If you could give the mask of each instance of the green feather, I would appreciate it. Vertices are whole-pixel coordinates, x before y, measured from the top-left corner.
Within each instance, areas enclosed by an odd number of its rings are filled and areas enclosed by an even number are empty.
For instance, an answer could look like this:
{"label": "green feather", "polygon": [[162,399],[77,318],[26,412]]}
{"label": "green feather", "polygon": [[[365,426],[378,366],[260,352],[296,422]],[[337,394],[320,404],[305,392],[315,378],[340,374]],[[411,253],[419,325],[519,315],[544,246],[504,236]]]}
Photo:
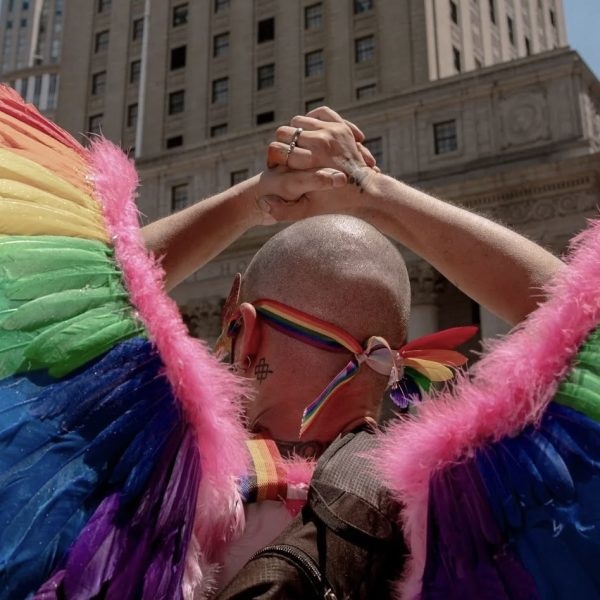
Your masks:
{"label": "green feather", "polygon": [[71,267],[76,264],[82,266],[108,264],[106,255],[99,251],[93,251],[74,248],[39,248],[24,250],[14,248],[0,247],[0,278],[8,278],[12,279],[44,272],[55,271]]}
{"label": "green feather", "polygon": [[0,379],[7,377],[15,373],[19,368],[23,360],[25,348],[30,344],[34,335],[26,332],[14,331],[12,332],[3,332],[0,336]]}
{"label": "green feather", "polygon": [[[108,264],[90,265],[85,267],[75,266],[46,273],[29,275],[5,282],[3,291],[8,300],[18,301],[33,300],[38,297],[73,289],[96,288],[110,286],[120,293],[123,289],[119,282],[120,278],[114,267]],[[2,306],[2,283],[0,283],[0,306]]]}
{"label": "green feather", "polygon": [[564,382],[560,386],[558,391],[554,398],[554,401],[572,408],[584,414],[594,420],[600,422],[600,396],[594,391],[580,385],[568,382]]}
{"label": "green feather", "polygon": [[[2,323],[2,327],[7,330],[19,330],[30,331],[39,329],[60,321],[64,321],[89,310],[105,304],[119,297],[106,287],[98,289],[75,289],[55,293],[37,298],[22,305]],[[123,298],[124,294],[119,296]]]}
{"label": "green feather", "polygon": [[78,238],[63,236],[18,236],[0,235],[0,248],[5,247],[17,247],[23,249],[50,248],[82,249],[92,251],[96,250],[101,251],[107,255],[113,255],[113,249],[102,242],[94,240],[87,240],[82,238]]}
{"label": "green feather", "polygon": [[430,391],[431,385],[431,381],[425,376],[412,367],[405,367],[405,374],[414,380],[414,381],[420,388],[426,392]]}
{"label": "green feather", "polygon": [[62,377],[112,348],[116,344],[137,335],[142,335],[144,332],[141,326],[137,324],[131,319],[125,319],[107,326],[103,329],[84,339],[80,339],[77,344],[63,349],[63,359],[55,362],[49,369],[50,376],[58,377]]}

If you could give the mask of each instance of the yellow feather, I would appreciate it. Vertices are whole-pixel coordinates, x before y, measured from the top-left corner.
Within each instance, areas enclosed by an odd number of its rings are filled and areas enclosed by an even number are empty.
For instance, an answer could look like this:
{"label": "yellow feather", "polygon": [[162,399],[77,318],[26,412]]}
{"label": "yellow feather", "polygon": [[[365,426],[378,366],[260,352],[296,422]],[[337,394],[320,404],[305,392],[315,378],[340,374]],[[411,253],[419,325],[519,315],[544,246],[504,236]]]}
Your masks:
{"label": "yellow feather", "polygon": [[0,149],[0,178],[18,181],[54,195],[91,209],[96,205],[96,201],[90,196],[42,166],[28,159],[22,157],[9,150]]}
{"label": "yellow feather", "polygon": [[15,200],[1,200],[0,205],[0,234],[17,235],[51,235],[77,237],[101,241],[105,243],[110,243],[104,227],[90,225],[84,220],[70,212],[46,206],[42,206]]}
{"label": "yellow feather", "polygon": [[69,200],[64,199],[24,183],[12,180],[0,179],[0,199],[22,201],[41,206],[45,206],[65,211],[93,226],[98,227],[103,227],[104,223],[99,205],[95,205],[91,208],[84,207]]}
{"label": "yellow feather", "polygon": [[453,378],[453,372],[447,367],[437,362],[416,358],[407,358],[403,360],[405,365],[414,369],[432,381],[437,382],[447,381]]}

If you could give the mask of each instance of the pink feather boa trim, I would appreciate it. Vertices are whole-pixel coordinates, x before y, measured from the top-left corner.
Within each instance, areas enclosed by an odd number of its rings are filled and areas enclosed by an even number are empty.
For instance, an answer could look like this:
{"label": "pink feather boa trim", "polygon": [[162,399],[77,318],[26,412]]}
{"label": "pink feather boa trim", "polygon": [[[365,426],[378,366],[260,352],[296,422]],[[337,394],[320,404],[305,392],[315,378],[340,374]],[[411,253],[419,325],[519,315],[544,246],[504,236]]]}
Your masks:
{"label": "pink feather boa trim", "polygon": [[397,598],[413,598],[419,594],[426,556],[426,531],[429,481],[434,472],[451,463],[473,455],[476,450],[489,443],[515,434],[528,425],[538,422],[581,343],[600,320],[600,221],[595,221],[573,241],[568,265],[559,272],[547,287],[548,300],[529,316],[524,323],[503,339],[491,343],[484,356],[471,370],[471,379],[463,375],[452,392],[445,392],[425,402],[415,419],[395,422],[384,435],[376,461],[386,483],[405,506],[401,523],[412,555],[403,581],[396,585]]}
{"label": "pink feather boa trim", "polygon": [[245,443],[246,433],[241,424],[238,406],[234,400],[240,397],[242,387],[239,381],[212,356],[205,345],[189,335],[174,301],[165,294],[163,282],[165,272],[145,248],[140,232],[135,197],[138,181],[136,169],[119,148],[104,139],[92,143],[90,159],[97,197],[103,208],[106,223],[114,244],[117,261],[122,269],[131,300],[157,349],[165,366],[165,371],[186,418],[195,429],[202,471],[195,527],[195,534],[205,559],[212,561],[232,534],[236,524],[235,503],[231,499],[236,496],[235,477],[245,471],[247,463]]}

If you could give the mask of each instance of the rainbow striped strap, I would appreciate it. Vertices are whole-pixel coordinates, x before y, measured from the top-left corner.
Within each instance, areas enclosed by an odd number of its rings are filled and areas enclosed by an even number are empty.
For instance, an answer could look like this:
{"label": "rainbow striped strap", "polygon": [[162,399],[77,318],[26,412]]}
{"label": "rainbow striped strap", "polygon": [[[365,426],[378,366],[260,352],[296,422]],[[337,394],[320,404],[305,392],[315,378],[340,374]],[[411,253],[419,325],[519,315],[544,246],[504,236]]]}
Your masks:
{"label": "rainbow striped strap", "polygon": [[357,374],[364,362],[376,372],[389,376],[391,381],[397,381],[403,368],[395,363],[396,352],[392,350],[384,338],[377,336],[370,337],[364,347],[347,332],[339,327],[277,301],[266,299],[262,299],[253,303],[257,312],[268,325],[285,334],[315,347],[334,352],[349,351],[355,356],[334,378],[317,398],[304,410],[300,430],[301,439],[315,422],[328,400]]}
{"label": "rainbow striped strap", "polygon": [[287,474],[283,464],[281,456],[275,442],[271,439],[261,438],[246,440],[253,467],[250,472],[240,483],[240,489],[244,503],[256,502],[266,500],[286,500],[288,493]]}

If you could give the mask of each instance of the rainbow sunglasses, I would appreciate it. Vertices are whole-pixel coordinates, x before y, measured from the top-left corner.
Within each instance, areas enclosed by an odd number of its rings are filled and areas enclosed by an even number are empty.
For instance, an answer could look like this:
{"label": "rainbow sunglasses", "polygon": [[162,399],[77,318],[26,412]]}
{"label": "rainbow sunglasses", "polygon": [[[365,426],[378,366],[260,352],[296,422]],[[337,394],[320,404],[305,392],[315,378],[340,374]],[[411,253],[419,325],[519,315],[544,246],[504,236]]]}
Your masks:
{"label": "rainbow sunglasses", "polygon": [[[331,352],[350,352],[353,356],[347,365],[337,374],[316,399],[305,408],[300,427],[301,440],[311,430],[324,407],[339,390],[356,376],[364,363],[376,372],[389,377],[390,397],[398,408],[405,411],[411,403],[422,398],[423,392],[429,391],[432,382],[444,382],[453,378],[455,373],[452,369],[459,368],[467,362],[467,357],[453,349],[476,335],[477,327],[469,326],[448,329],[413,340],[398,349],[393,349],[382,336],[371,336],[362,344],[342,328],[275,300],[269,299],[260,299],[252,302],[258,315],[266,324],[280,332],[301,342]],[[228,355],[233,362],[232,349],[234,340],[241,326],[241,314],[239,310],[239,298],[241,283],[241,273],[235,276],[230,293],[224,305],[221,318],[222,332],[214,350],[221,359]]]}

